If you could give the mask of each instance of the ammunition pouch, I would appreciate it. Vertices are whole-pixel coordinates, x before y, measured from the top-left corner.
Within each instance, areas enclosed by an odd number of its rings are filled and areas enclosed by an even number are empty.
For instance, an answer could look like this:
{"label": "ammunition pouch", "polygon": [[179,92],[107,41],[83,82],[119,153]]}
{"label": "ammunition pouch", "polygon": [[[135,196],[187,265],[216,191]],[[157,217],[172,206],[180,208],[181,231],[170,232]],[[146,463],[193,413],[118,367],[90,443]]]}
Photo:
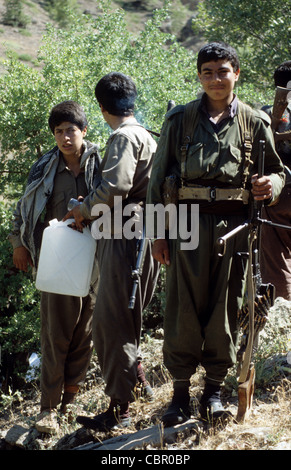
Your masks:
{"label": "ammunition pouch", "polygon": [[[176,207],[178,203],[178,180],[177,176],[173,174],[166,177],[164,182],[163,185],[162,190],[163,202],[165,207],[170,204],[174,204]],[[169,214],[167,211],[165,214],[165,229],[168,230],[170,229],[170,221]]]}
{"label": "ammunition pouch", "polygon": [[162,191],[163,195],[163,200],[164,206],[168,205],[169,204],[173,204],[177,205],[178,201],[178,179],[176,175],[171,175],[166,177],[164,182],[163,185]]}

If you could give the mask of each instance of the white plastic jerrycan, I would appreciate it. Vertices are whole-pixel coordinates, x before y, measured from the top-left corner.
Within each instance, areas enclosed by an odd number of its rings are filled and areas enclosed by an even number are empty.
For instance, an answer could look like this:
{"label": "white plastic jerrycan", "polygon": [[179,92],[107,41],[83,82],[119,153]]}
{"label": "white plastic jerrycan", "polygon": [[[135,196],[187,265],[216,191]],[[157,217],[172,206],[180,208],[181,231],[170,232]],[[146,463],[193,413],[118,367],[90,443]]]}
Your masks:
{"label": "white plastic jerrycan", "polygon": [[44,230],[36,279],[36,288],[42,291],[66,295],[82,297],[88,296],[96,248],[96,240],[94,240],[88,227],[83,228],[83,234],[67,226],[72,223],[75,219],[70,219],[64,222],[54,219],[49,222],[49,226]]}

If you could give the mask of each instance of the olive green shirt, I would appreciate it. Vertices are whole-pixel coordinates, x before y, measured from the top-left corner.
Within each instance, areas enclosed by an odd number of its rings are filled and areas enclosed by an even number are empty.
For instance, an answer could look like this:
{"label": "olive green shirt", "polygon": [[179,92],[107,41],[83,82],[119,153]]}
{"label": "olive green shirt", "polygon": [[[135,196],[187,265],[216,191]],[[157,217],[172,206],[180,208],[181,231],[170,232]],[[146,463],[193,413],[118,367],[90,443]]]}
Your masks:
{"label": "olive green shirt", "polygon": [[[187,155],[186,166],[186,182],[197,180],[209,181],[209,187],[216,183],[221,187],[242,187],[244,164],[243,139],[238,120],[238,114],[244,105],[239,101],[236,113],[228,118],[219,129],[215,130],[207,115],[202,109],[201,102],[198,109],[199,117]],[[163,203],[162,194],[162,186],[166,176],[174,174],[180,178],[181,172],[180,166],[181,156],[181,147],[183,140],[183,129],[182,125],[184,106],[178,106],[166,115],[153,164],[152,172],[148,188],[147,203],[152,204]],[[273,186],[273,197],[269,203],[275,202],[281,191],[285,180],[282,163],[275,149],[273,137],[270,125],[270,119],[266,114],[260,111],[252,110],[254,123],[252,151],[251,156],[251,164],[249,168],[248,188],[251,188],[251,176],[258,172],[259,141],[265,140],[265,169],[264,174],[270,176]]]}
{"label": "olive green shirt", "polygon": [[102,179],[100,185],[85,198],[84,202],[80,208],[81,214],[86,218],[91,219],[91,210],[95,204],[105,204],[112,209],[114,202],[114,196],[121,196],[122,200],[137,201],[145,201],[154,153],[156,149],[156,143],[147,130],[137,122],[135,118],[129,118],[124,122],[110,136],[100,168]]}

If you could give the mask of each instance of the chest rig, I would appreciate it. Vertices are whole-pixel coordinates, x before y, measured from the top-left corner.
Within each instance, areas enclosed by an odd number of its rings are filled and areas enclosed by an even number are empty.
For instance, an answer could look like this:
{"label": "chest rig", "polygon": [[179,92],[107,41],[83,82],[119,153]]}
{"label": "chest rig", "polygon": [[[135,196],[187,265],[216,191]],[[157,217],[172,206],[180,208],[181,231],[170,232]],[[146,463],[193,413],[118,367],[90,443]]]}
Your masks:
{"label": "chest rig", "polygon": [[178,200],[205,200],[210,202],[219,201],[228,201],[232,200],[241,201],[245,204],[248,204],[249,198],[249,192],[246,188],[249,173],[249,169],[252,162],[251,157],[253,138],[253,133],[254,121],[252,118],[252,109],[248,106],[239,101],[238,118],[239,126],[243,144],[243,154],[244,162],[242,178],[242,183],[240,188],[219,188],[211,186],[202,186],[185,182],[187,178],[186,171],[186,164],[189,146],[191,145],[197,124],[200,116],[198,109],[201,100],[195,100],[186,104],[185,106],[182,124],[183,130],[183,139],[181,147],[181,168],[180,187],[178,190]]}

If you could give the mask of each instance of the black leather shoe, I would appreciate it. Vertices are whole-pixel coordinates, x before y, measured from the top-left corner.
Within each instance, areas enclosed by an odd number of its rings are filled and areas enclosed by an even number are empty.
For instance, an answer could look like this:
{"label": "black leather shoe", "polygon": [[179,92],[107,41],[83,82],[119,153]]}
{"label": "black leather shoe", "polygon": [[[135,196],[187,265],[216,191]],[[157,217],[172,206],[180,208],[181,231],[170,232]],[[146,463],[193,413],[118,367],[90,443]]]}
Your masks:
{"label": "black leather shoe", "polygon": [[162,417],[161,420],[165,427],[168,427],[183,423],[189,419],[190,419],[190,412],[189,405],[176,403],[171,403],[167,410]]}
{"label": "black leather shoe", "polygon": [[201,418],[210,422],[215,422],[218,420],[225,420],[232,416],[230,412],[224,408],[221,402],[220,395],[220,387],[210,385],[206,385],[205,389],[200,402],[200,406],[199,410]]}
{"label": "black leather shoe", "polygon": [[120,417],[118,418],[115,416],[106,412],[105,412],[91,418],[84,416],[79,416],[75,419],[78,423],[83,425],[86,429],[90,429],[98,431],[107,432],[111,430],[117,429],[125,427],[128,427],[131,423],[130,417]]}
{"label": "black leather shoe", "polygon": [[95,430],[106,432],[115,429],[126,427],[131,424],[131,420],[129,416],[129,404],[125,403],[120,405],[115,401],[111,400],[108,410],[92,418],[89,418],[85,416],[77,416],[76,421],[80,424],[82,424],[85,428]]}
{"label": "black leather shoe", "polygon": [[220,400],[218,401],[214,401],[207,403],[202,403],[200,406],[200,410],[199,408],[201,418],[205,420],[211,421],[215,421],[220,418],[223,418],[229,416],[229,412],[224,408]]}
{"label": "black leather shoe", "polygon": [[189,408],[190,398],[189,392],[190,380],[178,380],[174,382],[174,391],[172,401],[167,410],[162,417],[161,420],[165,427],[173,426],[184,422],[190,419],[190,406]]}

